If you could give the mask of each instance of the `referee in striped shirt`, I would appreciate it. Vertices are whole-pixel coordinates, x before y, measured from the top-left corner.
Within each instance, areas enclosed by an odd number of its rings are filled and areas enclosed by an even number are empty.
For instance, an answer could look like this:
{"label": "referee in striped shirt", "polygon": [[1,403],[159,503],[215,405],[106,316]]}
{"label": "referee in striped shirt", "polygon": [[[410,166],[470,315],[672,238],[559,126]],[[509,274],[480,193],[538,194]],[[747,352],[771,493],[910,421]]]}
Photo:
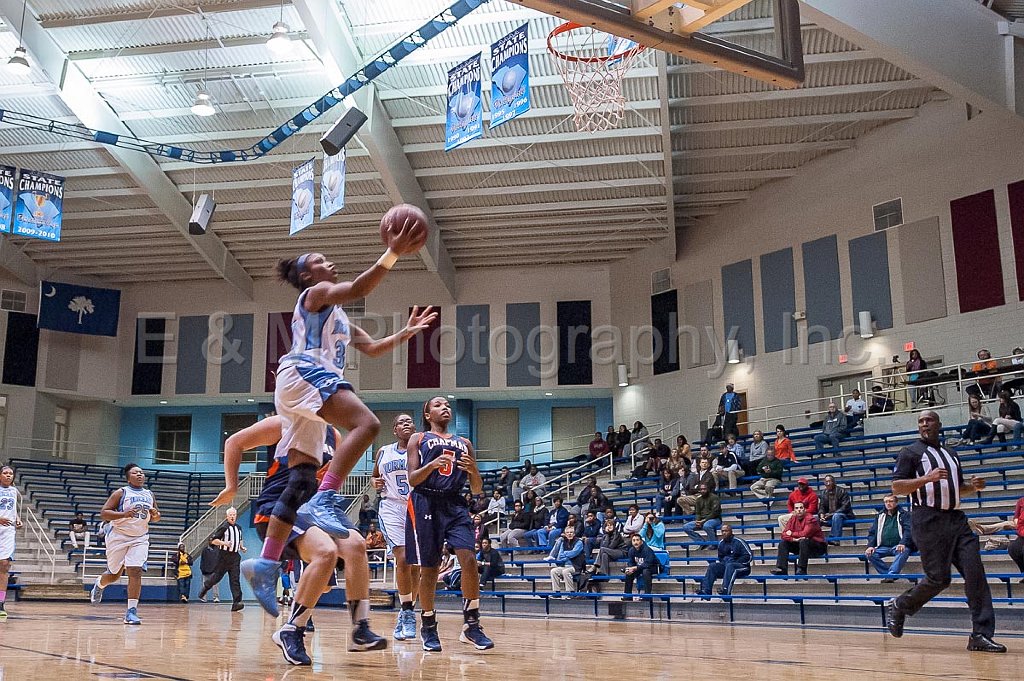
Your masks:
{"label": "referee in striped shirt", "polygon": [[227,573],[233,601],[231,611],[238,611],[243,609],[242,596],[240,581],[240,553],[247,550],[242,541],[242,530],[237,524],[237,510],[232,507],[226,510],[225,521],[213,533],[210,544],[219,548],[220,552],[216,570],[206,579],[199,595],[200,599],[204,598],[207,591],[217,584]]}
{"label": "referee in striped shirt", "polygon": [[949,586],[951,581],[951,565],[955,565],[965,580],[965,591],[972,619],[973,630],[966,648],[970,651],[1005,653],[1006,647],[993,641],[995,622],[991,593],[981,559],[978,537],[969,528],[965,514],[959,510],[961,493],[969,494],[984,489],[985,481],[977,476],[966,481],[958,456],[943,447],[939,441],[942,424],[936,411],[922,411],[918,419],[919,441],[903,448],[899,453],[893,475],[892,491],[895,496],[910,495],[913,508],[911,519],[912,535],[919,549],[924,577],[918,584],[887,603],[885,608],[887,629],[895,637],[902,637],[906,616],[915,614],[930,600]]}

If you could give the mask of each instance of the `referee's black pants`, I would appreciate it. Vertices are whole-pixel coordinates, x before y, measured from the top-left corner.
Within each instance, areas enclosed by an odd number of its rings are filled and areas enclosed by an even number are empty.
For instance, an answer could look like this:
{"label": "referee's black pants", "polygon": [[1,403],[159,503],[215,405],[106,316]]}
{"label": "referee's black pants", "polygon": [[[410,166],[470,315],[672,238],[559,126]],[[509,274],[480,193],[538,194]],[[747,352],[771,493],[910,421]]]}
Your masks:
{"label": "referee's black pants", "polygon": [[925,578],[897,598],[896,606],[910,616],[915,614],[930,600],[949,586],[951,581],[951,565],[956,567],[965,580],[965,593],[971,614],[974,635],[994,636],[995,624],[991,593],[981,559],[979,538],[969,528],[966,517],[962,511],[945,511],[924,507],[914,507],[911,520],[913,540],[919,549]]}
{"label": "referee's black pants", "polygon": [[203,596],[227,574],[229,578],[229,582],[233,603],[240,603],[242,599],[242,593],[240,581],[240,553],[221,550],[216,570],[205,579],[202,592]]}

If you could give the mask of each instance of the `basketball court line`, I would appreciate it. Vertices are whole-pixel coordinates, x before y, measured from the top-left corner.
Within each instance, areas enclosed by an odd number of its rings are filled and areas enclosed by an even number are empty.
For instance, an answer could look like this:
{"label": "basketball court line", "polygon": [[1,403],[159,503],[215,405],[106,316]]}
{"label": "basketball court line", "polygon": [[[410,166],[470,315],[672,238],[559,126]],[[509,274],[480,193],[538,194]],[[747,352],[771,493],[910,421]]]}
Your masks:
{"label": "basketball court line", "polygon": [[135,668],[96,661],[85,660],[67,655],[43,651],[0,643],[0,649],[5,649],[28,653],[91,666],[97,666],[135,674],[142,678],[163,679],[170,681],[194,681],[188,678],[168,675],[157,672],[150,672]]}

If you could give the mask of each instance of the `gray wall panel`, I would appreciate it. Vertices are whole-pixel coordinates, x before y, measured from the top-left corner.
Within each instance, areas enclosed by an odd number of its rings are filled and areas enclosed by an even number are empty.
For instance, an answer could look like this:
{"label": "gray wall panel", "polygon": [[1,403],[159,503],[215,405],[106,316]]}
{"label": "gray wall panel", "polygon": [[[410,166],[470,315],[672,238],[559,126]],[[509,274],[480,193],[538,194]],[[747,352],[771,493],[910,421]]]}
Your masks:
{"label": "gray wall panel", "polygon": [[837,237],[833,235],[802,244],[805,292],[805,303],[809,344],[817,343],[840,338],[843,333],[843,313],[839,269]]}
{"label": "gray wall panel", "polygon": [[728,339],[735,328],[735,338],[738,340],[743,356],[755,356],[757,351],[756,340],[752,270],[752,261],[748,260],[725,266],[721,269],[724,327],[725,339]]}
{"label": "gray wall panel", "polygon": [[187,316],[178,318],[178,339],[175,390],[175,394],[202,394],[206,393],[207,371],[207,360],[203,353],[209,333],[209,316]]}
{"label": "gray wall panel", "polygon": [[850,240],[849,248],[854,321],[859,334],[859,311],[870,311],[878,329],[887,329],[893,327],[887,237],[886,232],[878,232]]}
{"label": "gray wall panel", "polygon": [[248,393],[252,390],[253,314],[235,314],[225,316],[223,358],[221,365],[220,393]]}
{"label": "gray wall panel", "polygon": [[765,351],[769,353],[797,346],[796,325],[793,314],[796,310],[795,299],[795,282],[793,252],[791,247],[760,256],[760,270]]}
{"label": "gray wall panel", "polygon": [[456,371],[456,386],[461,388],[466,387],[488,387],[490,374],[489,342],[490,322],[488,305],[459,305],[456,309],[456,325],[458,336]]}
{"label": "gray wall panel", "polygon": [[540,337],[538,333],[540,325],[540,303],[513,303],[506,306],[506,326],[508,327],[506,335],[506,380],[508,386],[541,386],[540,345]]}

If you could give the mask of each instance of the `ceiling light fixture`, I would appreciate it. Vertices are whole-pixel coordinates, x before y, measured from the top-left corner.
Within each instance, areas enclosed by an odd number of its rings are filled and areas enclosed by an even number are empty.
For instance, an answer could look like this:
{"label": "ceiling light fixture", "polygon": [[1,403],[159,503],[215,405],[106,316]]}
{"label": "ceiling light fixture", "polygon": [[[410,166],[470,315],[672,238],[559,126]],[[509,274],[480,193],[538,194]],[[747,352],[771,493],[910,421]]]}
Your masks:
{"label": "ceiling light fixture", "polygon": [[31,68],[28,58],[28,54],[26,49],[23,45],[23,37],[25,25],[25,17],[27,5],[27,0],[24,0],[19,35],[19,45],[14,51],[14,53],[7,63],[7,70],[13,74],[20,76],[25,76],[30,74]]}
{"label": "ceiling light fixture", "polygon": [[208,117],[216,114],[216,110],[214,107],[214,101],[207,89],[205,80],[208,67],[209,44],[210,34],[208,22],[204,14],[203,20],[206,27],[206,36],[207,46],[204,52],[204,61],[202,85],[196,96],[190,111],[195,115],[202,117]]}
{"label": "ceiling light fixture", "polygon": [[275,54],[284,55],[291,51],[292,45],[289,33],[290,29],[288,25],[282,21],[278,21],[273,26],[271,37],[267,40],[267,45]]}

